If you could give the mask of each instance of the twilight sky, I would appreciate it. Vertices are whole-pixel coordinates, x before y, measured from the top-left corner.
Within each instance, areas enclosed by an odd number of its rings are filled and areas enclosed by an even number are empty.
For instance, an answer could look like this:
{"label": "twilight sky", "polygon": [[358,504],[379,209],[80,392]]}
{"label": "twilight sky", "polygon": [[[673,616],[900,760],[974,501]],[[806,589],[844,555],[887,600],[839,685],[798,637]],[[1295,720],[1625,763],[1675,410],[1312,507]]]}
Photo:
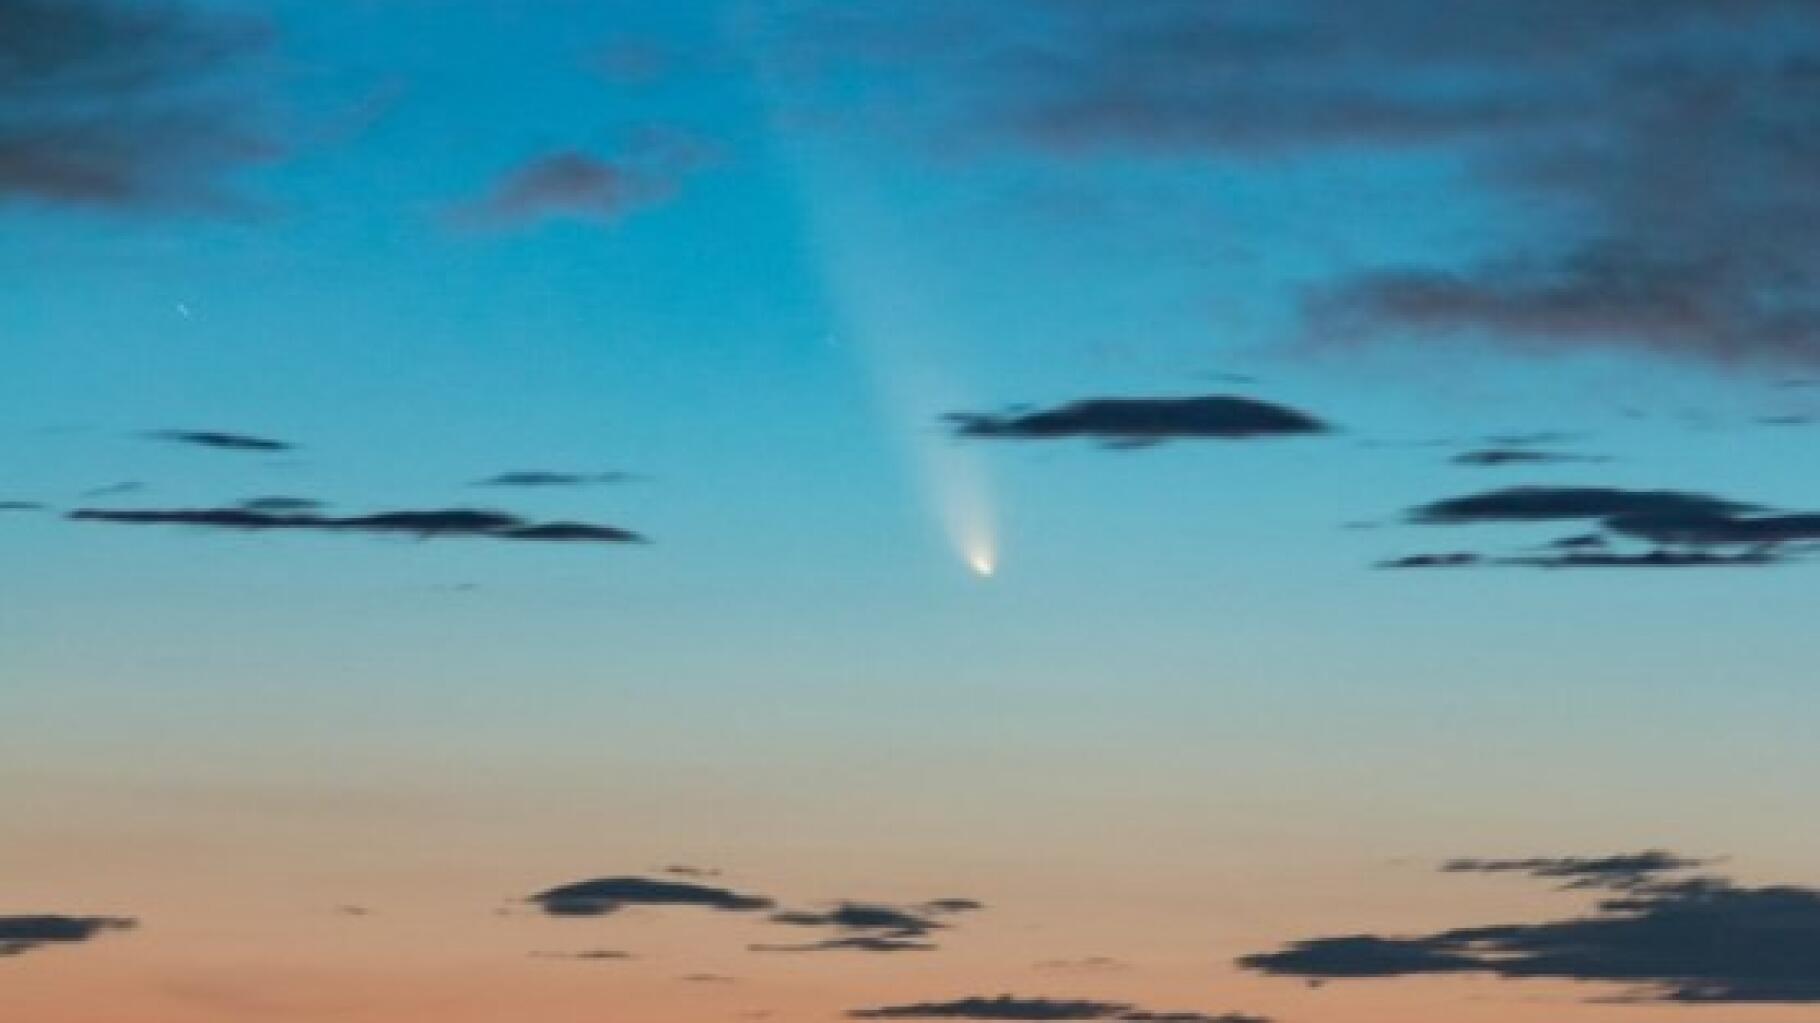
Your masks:
{"label": "twilight sky", "polygon": [[1820,1008],[1820,713],[1810,620],[1820,559],[1820,6],[1787,0],[0,0],[0,1017],[59,1023],[1079,1020],[1176,1023],[1810,1023]]}

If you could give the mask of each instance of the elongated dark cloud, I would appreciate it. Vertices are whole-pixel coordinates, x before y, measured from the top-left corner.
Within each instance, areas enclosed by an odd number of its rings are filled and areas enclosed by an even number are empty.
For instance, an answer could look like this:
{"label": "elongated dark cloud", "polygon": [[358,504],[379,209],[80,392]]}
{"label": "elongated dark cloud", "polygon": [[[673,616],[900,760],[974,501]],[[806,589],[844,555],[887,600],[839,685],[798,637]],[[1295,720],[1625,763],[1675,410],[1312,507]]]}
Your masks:
{"label": "elongated dark cloud", "polygon": [[1598,463],[1606,460],[1596,456],[1522,448],[1505,447],[1478,449],[1458,454],[1449,460],[1454,464],[1478,467],[1496,467],[1512,465],[1555,464],[1568,463]]}
{"label": "elongated dark cloud", "polygon": [[573,952],[530,952],[532,958],[573,960],[580,961],[626,961],[638,958],[633,954],[622,950],[599,949]]}
{"label": "elongated dark cloud", "polygon": [[43,505],[37,502],[13,500],[0,501],[0,511],[25,511],[42,509]]}
{"label": "elongated dark cloud", "polygon": [[709,162],[709,147],[678,133],[653,131],[616,156],[600,156],[580,150],[562,150],[537,156],[508,171],[485,195],[454,210],[456,223],[472,227],[503,228],[557,219],[570,219],[615,224],[638,210],[673,199],[688,176]]}
{"label": "elongated dark cloud", "polygon": [[1148,0],[1119,4],[1079,0],[1011,0],[993,5],[916,0],[870,4],[862,14],[827,4],[802,47],[837,68],[857,62],[895,75],[913,100],[889,109],[938,111],[944,151],[1012,148],[1062,161],[1133,156],[1242,162],[1308,157],[1340,187],[1370,164],[1360,153],[1422,158],[1459,171],[1461,201],[1494,209],[1472,246],[1429,263],[1367,266],[1311,286],[1298,301],[1310,335],[1329,345],[1367,340],[1454,345],[1471,338],[1542,351],[1609,349],[1724,363],[1816,364],[1820,355],[1820,195],[1812,187],[1820,156],[1820,8],[1807,0],[1530,0],[1456,0],[1440,5],[1417,0]]}
{"label": "elongated dark cloud", "polygon": [[580,473],[545,471],[514,471],[499,474],[477,481],[476,486],[517,487],[572,487],[623,482],[633,478],[630,474],[619,472]]}
{"label": "elongated dark cloud", "polygon": [[1510,870],[1606,892],[1588,914],[1555,921],[1467,927],[1416,936],[1349,935],[1297,941],[1280,950],[1240,958],[1241,967],[1276,975],[1320,979],[1476,974],[1508,979],[1553,979],[1622,985],[1621,1000],[1697,1003],[1820,1003],[1820,890],[1789,885],[1749,887],[1711,876],[1663,877],[1699,862],[1659,852],[1595,859],[1469,861],[1447,868],[1456,871]]}
{"label": "elongated dark cloud", "polygon": [[770,909],[775,904],[768,898],[741,894],[726,889],[691,883],[632,877],[609,877],[566,884],[532,895],[528,901],[552,916],[570,917],[610,915],[630,906],[686,906],[726,912],[749,912]]}
{"label": "elongated dark cloud", "polygon": [[241,99],[247,91],[231,84],[247,58],[262,49],[267,34],[257,21],[197,5],[159,0],[8,0],[0,5],[0,202],[11,200],[120,209],[222,209],[234,205],[227,180],[235,169],[272,154],[273,148],[253,126]]}
{"label": "elongated dark cloud", "polygon": [[239,503],[238,507],[249,511],[279,513],[313,511],[324,507],[324,502],[315,499],[283,496],[264,496],[245,500]]}
{"label": "elongated dark cloud", "polygon": [[1007,413],[953,413],[947,417],[960,436],[999,439],[1031,439],[1094,438],[1119,446],[1137,446],[1175,439],[1207,438],[1234,439],[1326,433],[1331,427],[1305,412],[1267,402],[1236,396],[1206,396],[1183,398],[1097,398],[1078,401],[1050,409]]}
{"label": "elongated dark cloud", "polygon": [[1663,850],[1650,850],[1639,853],[1597,857],[1537,857],[1517,859],[1455,859],[1443,864],[1442,871],[1456,873],[1513,873],[1563,881],[1568,888],[1610,887],[1619,888],[1635,887],[1652,880],[1664,873],[1694,869],[1710,865],[1714,861],[1687,857]]}
{"label": "elongated dark cloud", "polygon": [[243,507],[160,510],[80,508],[67,514],[71,520],[130,525],[170,525],[241,531],[301,531],[411,536],[421,538],[465,537],[519,541],[628,543],[644,542],[641,535],[618,527],[567,522],[535,523],[504,512],[467,509],[386,512],[355,516],[335,517],[306,512],[267,511]]}
{"label": "elongated dark cloud", "polygon": [[79,943],[89,941],[104,932],[131,929],[137,925],[133,919],[112,917],[77,917],[58,915],[26,915],[22,916],[0,916],[0,957],[20,955],[47,945]]}
{"label": "elongated dark cloud", "polygon": [[1518,486],[1436,501],[1412,509],[1406,518],[1414,524],[1444,526],[1592,521],[1600,531],[1574,534],[1551,542],[1539,553],[1496,555],[1464,551],[1399,557],[1378,563],[1383,568],[1444,568],[1489,565],[1551,569],[1761,567],[1788,563],[1820,554],[1820,513],[1780,513],[1757,505],[1696,492],[1572,486]]}
{"label": "elongated dark cloud", "polygon": [[1755,506],[1697,493],[1670,491],[1639,491],[1608,487],[1521,486],[1496,490],[1433,502],[1411,510],[1410,520],[1426,524],[1448,524],[1599,519],[1636,515],[1727,514],[1752,510]]}
{"label": "elongated dark cloud", "polygon": [[1043,1021],[1115,1020],[1142,1023],[1271,1023],[1267,1018],[1235,1013],[1214,1015],[1195,1012],[1160,1012],[1136,1008],[1126,1003],[1079,999],[1032,998],[1009,995],[990,997],[975,996],[940,1002],[916,1003],[850,1011],[847,1016],[860,1019],[953,1019]]}
{"label": "elongated dark cloud", "polygon": [[292,450],[295,446],[287,442],[243,434],[215,431],[168,430],[152,434],[155,438],[180,443],[224,450],[262,452],[276,452]]}

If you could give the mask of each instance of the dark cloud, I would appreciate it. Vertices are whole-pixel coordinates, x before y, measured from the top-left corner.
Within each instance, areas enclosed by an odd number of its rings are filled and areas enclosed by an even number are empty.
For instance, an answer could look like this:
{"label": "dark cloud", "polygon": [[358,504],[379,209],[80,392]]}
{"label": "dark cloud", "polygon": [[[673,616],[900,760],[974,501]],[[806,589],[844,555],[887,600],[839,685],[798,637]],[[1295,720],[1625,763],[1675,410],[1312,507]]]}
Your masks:
{"label": "dark cloud", "polygon": [[775,904],[768,898],[745,895],[724,889],[690,883],[631,877],[612,877],[565,884],[536,894],[528,900],[549,915],[567,917],[608,915],[630,906],[690,906],[725,912],[749,912],[770,909]]}
{"label": "dark cloud", "polygon": [[580,473],[544,471],[513,471],[499,474],[476,482],[476,486],[522,487],[568,487],[625,482],[633,478],[630,474],[618,472]]}
{"label": "dark cloud", "polygon": [[174,442],[225,450],[268,452],[291,451],[295,445],[285,442],[241,434],[215,431],[166,430],[151,434],[155,438]]}
{"label": "dark cloud", "polygon": [[1701,494],[1671,491],[1639,491],[1607,487],[1520,486],[1438,501],[1417,507],[1408,514],[1412,521],[1425,524],[1449,524],[1599,519],[1637,515],[1728,514],[1753,510],[1754,506]]}
{"label": "dark cloud", "polygon": [[277,513],[314,511],[325,506],[324,502],[315,499],[280,496],[267,496],[248,499],[239,503],[238,507],[248,511]]}
{"label": "dark cloud", "polygon": [[871,903],[842,902],[825,911],[783,911],[770,916],[772,922],[791,926],[828,928],[840,932],[834,937],[804,944],[761,944],[749,946],[753,952],[802,952],[847,951],[885,953],[934,950],[936,946],[926,939],[936,931],[946,929],[948,925],[931,917],[976,910],[981,904],[965,899],[943,899],[911,909]]}
{"label": "dark cloud", "polygon": [[1424,504],[1408,512],[1408,521],[1424,525],[1450,525],[1592,521],[1601,531],[1576,534],[1549,542],[1540,554],[1492,555],[1467,552],[1413,555],[1379,562],[1381,568],[1439,568],[1490,565],[1552,569],[1761,567],[1792,562],[1820,553],[1820,513],[1776,513],[1754,504],[1693,492],[1573,486],[1522,486],[1489,491]]}
{"label": "dark cloud", "polygon": [[759,943],[748,946],[749,951],[765,953],[855,952],[887,954],[901,952],[921,952],[937,950],[938,946],[931,942],[912,938],[869,935],[851,935],[805,943],[793,944]]}
{"label": "dark cloud", "polygon": [[1192,1012],[1159,1012],[1136,1008],[1126,1003],[1070,999],[1030,998],[1007,995],[993,997],[973,996],[950,1001],[918,1003],[849,1011],[848,1017],[863,1019],[956,1019],[1038,1021],[1116,1020],[1149,1023],[1271,1023],[1266,1018],[1234,1013],[1215,1015]]}
{"label": "dark cloud", "polygon": [[1442,871],[1457,873],[1518,873],[1540,878],[1562,880],[1568,888],[1606,887],[1625,888],[1653,880],[1658,874],[1694,869],[1711,865],[1714,861],[1681,856],[1664,850],[1650,850],[1639,853],[1599,857],[1539,857],[1519,859],[1455,859],[1443,864]]}
{"label": "dark cloud", "polygon": [[1296,941],[1282,950],[1240,958],[1241,967],[1275,975],[1322,979],[1458,974],[1481,974],[1507,979],[1551,979],[1619,984],[1626,990],[1619,1000],[1694,1003],[1820,1003],[1820,890],[1793,886],[1746,887],[1717,877],[1662,877],[1702,862],[1662,853],[1645,853],[1634,856],[1593,859],[1462,861],[1448,870],[1511,870],[1605,891],[1590,913],[1555,921],[1460,928],[1412,937],[1353,935]]}
{"label": "dark cloud", "polygon": [[953,413],[947,417],[961,436],[979,438],[1042,439],[1089,437],[1117,446],[1140,446],[1174,439],[1197,438],[1235,439],[1323,433],[1331,429],[1327,424],[1301,411],[1267,402],[1232,396],[1206,396],[1185,398],[1101,398],[1080,400],[1050,409],[999,414],[981,413]]}
{"label": "dark cloud", "polygon": [[1068,973],[1120,972],[1130,969],[1130,965],[1122,960],[1107,956],[1088,956],[1074,959],[1053,959],[1036,963],[1034,968],[1039,970]]}
{"label": "dark cloud", "polygon": [[538,156],[508,171],[486,195],[455,210],[456,222],[474,227],[503,228],[563,218],[613,224],[641,209],[670,200],[678,193],[684,180],[712,159],[709,146],[674,132],[650,132],[640,138],[622,154],[608,158],[577,150],[564,150]]}
{"label": "dark cloud", "polygon": [[663,872],[678,876],[697,878],[708,878],[721,876],[723,872],[719,869],[680,864],[673,864],[663,867]]}
{"label": "dark cloud", "polygon": [[925,934],[945,926],[938,922],[905,910],[885,905],[857,903],[842,903],[825,912],[787,911],[774,914],[770,918],[773,922],[797,926],[824,927],[855,931],[875,931],[906,935]]}
{"label": "dark cloud", "polygon": [[224,209],[235,205],[225,181],[235,169],[272,155],[274,149],[250,124],[242,99],[248,90],[227,87],[249,57],[263,48],[267,33],[257,20],[167,0],[8,0],[0,5],[0,203],[8,199],[120,209]]}
{"label": "dark cloud", "polygon": [[1512,447],[1474,449],[1454,456],[1449,460],[1454,464],[1478,467],[1496,467],[1510,465],[1575,463],[1599,463],[1607,460],[1596,456]]}
{"label": "dark cloud", "polygon": [[1155,0],[1119,4],[1080,0],[1014,0],[990,5],[914,0],[867,5],[866,13],[822,12],[799,47],[836,69],[859,61],[901,79],[889,112],[933,111],[944,152],[1013,148],[1058,159],[1152,157],[1245,163],[1317,155],[1342,187],[1361,153],[1422,157],[1457,171],[1463,184],[1511,215],[1488,217],[1469,254],[1429,264],[1372,266],[1311,286],[1302,303],[1309,334],[1331,344],[1367,340],[1448,343],[1474,338],[1545,350],[1604,348],[1721,362],[1816,363],[1820,356],[1820,195],[1811,185],[1820,163],[1820,7],[1807,0],[1530,0],[1457,0],[1439,5],[1419,0]]}
{"label": "dark cloud", "polygon": [[974,899],[966,898],[941,898],[922,903],[919,908],[925,912],[939,914],[952,914],[981,911],[986,908],[984,903]]}
{"label": "dark cloud", "polygon": [[144,490],[147,485],[138,481],[125,481],[96,487],[83,492],[80,496],[85,497],[105,497],[137,492]]}
{"label": "dark cloud", "polygon": [[43,508],[42,504],[36,502],[15,500],[0,501],[0,511],[18,511],[39,510]]}
{"label": "dark cloud", "polygon": [[529,954],[534,958],[576,960],[583,961],[623,961],[635,959],[637,957],[628,951],[602,949],[600,950],[586,950],[574,952],[533,952]]}
{"label": "dark cloud", "polygon": [[1445,553],[1420,554],[1404,556],[1379,562],[1376,567],[1387,569],[1457,568],[1478,566],[1485,563],[1486,559],[1480,554],[1469,552],[1449,552]]}
{"label": "dark cloud", "polygon": [[78,509],[67,514],[71,520],[133,525],[174,525],[245,531],[308,531],[412,536],[419,538],[468,537],[517,541],[643,543],[641,535],[617,527],[574,523],[531,523],[508,513],[467,509],[387,512],[356,516],[334,517],[305,512],[271,512],[242,507],[194,509],[146,510]]}
{"label": "dark cloud", "polygon": [[110,917],[75,917],[59,915],[26,915],[22,916],[0,916],[0,957],[20,955],[50,944],[71,944],[89,941],[103,932],[133,929],[137,925],[133,919]]}

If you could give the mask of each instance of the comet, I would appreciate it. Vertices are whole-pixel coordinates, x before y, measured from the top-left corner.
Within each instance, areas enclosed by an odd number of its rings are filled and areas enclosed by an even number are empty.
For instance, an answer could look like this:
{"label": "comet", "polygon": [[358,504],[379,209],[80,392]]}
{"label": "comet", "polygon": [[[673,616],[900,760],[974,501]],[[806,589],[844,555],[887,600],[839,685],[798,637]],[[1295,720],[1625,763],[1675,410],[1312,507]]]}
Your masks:
{"label": "comet", "polygon": [[970,552],[966,558],[968,566],[974,574],[984,579],[990,579],[996,572],[996,561],[991,551],[982,549]]}

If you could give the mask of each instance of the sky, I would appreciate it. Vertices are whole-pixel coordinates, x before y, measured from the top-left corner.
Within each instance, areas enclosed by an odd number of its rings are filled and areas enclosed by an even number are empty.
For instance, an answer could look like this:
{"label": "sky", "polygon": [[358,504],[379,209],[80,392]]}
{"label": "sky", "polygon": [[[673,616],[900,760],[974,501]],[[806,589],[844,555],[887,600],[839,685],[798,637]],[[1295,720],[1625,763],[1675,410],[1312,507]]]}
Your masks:
{"label": "sky", "polygon": [[674,0],[0,0],[0,1016],[52,1023],[1089,1020],[1165,1023],[1810,1023],[1820,1006],[1820,752],[1809,611],[1820,580],[1820,11],[1807,0],[997,0]]}

